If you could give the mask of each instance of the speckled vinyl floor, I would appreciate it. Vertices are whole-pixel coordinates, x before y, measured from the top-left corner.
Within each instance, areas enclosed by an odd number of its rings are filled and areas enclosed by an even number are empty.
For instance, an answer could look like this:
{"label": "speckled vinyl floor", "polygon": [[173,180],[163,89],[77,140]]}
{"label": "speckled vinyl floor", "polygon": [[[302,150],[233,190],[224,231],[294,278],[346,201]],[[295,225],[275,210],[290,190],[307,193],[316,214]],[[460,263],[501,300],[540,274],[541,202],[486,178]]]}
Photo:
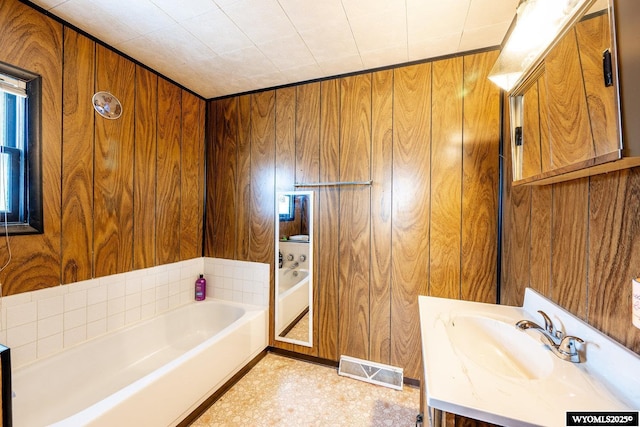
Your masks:
{"label": "speckled vinyl floor", "polygon": [[301,318],[291,330],[287,333],[285,337],[291,339],[308,342],[309,340],[309,318],[308,313]]}
{"label": "speckled vinyl floor", "polygon": [[289,426],[293,427],[314,426],[330,427],[335,426],[362,427],[385,426],[401,427],[414,426],[419,409],[419,389],[404,385],[403,392],[340,376],[334,368],[297,360],[271,353],[266,356],[199,418],[190,426],[197,427],[226,426]]}

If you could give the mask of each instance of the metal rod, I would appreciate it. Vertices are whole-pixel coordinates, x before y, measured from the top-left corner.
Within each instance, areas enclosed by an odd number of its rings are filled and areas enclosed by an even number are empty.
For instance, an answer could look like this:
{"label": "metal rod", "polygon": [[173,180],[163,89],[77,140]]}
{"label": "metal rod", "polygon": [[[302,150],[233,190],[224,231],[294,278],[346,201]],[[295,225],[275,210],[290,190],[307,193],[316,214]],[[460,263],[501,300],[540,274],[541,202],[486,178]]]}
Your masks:
{"label": "metal rod", "polygon": [[329,182],[307,183],[295,183],[293,187],[310,187],[331,186],[335,186],[358,185],[371,185],[373,181],[369,180],[370,181],[349,181]]}

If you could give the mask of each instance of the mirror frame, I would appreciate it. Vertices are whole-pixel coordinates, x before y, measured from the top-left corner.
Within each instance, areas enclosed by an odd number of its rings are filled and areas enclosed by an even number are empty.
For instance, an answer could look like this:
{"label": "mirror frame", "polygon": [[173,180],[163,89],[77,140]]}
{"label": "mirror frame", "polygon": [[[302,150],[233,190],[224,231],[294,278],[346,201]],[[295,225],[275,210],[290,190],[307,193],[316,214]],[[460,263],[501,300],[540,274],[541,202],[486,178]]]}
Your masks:
{"label": "mirror frame", "polygon": [[[312,191],[278,191],[276,195],[275,205],[276,209],[275,216],[275,265],[274,281],[275,285],[274,296],[274,340],[309,347],[313,347],[313,289],[314,261],[313,252],[314,192]],[[280,251],[280,225],[279,202],[280,197],[288,195],[294,198],[298,196],[307,196],[308,200],[308,247],[308,251],[307,262],[309,267],[308,272],[308,316],[309,320],[308,341],[304,341],[296,339],[280,336],[278,320],[281,313],[282,308],[279,303],[280,275],[279,257]]]}

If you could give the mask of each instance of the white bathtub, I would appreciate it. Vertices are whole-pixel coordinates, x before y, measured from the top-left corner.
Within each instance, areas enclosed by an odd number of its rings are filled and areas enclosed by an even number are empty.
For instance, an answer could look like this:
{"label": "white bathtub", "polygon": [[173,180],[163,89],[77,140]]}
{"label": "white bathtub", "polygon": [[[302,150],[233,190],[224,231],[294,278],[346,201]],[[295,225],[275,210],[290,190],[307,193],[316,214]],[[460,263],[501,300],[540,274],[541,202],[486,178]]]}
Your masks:
{"label": "white bathtub", "polygon": [[304,269],[297,270],[298,275],[294,276],[292,270],[283,269],[278,271],[279,277],[278,289],[279,293],[278,295],[276,331],[278,336],[291,325],[302,314],[308,310],[310,297],[309,280],[309,271]]}
{"label": "white bathtub", "polygon": [[268,345],[268,312],[266,308],[243,305],[212,299],[191,303],[121,330],[105,335],[13,371],[13,418],[15,427],[59,426],[165,426],[176,425]]}

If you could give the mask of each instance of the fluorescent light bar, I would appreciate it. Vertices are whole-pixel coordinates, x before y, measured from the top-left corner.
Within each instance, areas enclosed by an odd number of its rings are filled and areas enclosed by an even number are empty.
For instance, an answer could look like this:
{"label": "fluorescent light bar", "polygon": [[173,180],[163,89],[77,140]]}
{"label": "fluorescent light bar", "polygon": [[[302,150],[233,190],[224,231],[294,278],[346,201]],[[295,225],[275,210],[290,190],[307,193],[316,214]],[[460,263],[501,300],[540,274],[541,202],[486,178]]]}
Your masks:
{"label": "fluorescent light bar", "polygon": [[570,26],[583,16],[595,0],[522,0],[517,9],[516,24],[500,54],[488,78],[507,92],[513,89],[532,68],[537,65],[556,40],[568,30]]}

